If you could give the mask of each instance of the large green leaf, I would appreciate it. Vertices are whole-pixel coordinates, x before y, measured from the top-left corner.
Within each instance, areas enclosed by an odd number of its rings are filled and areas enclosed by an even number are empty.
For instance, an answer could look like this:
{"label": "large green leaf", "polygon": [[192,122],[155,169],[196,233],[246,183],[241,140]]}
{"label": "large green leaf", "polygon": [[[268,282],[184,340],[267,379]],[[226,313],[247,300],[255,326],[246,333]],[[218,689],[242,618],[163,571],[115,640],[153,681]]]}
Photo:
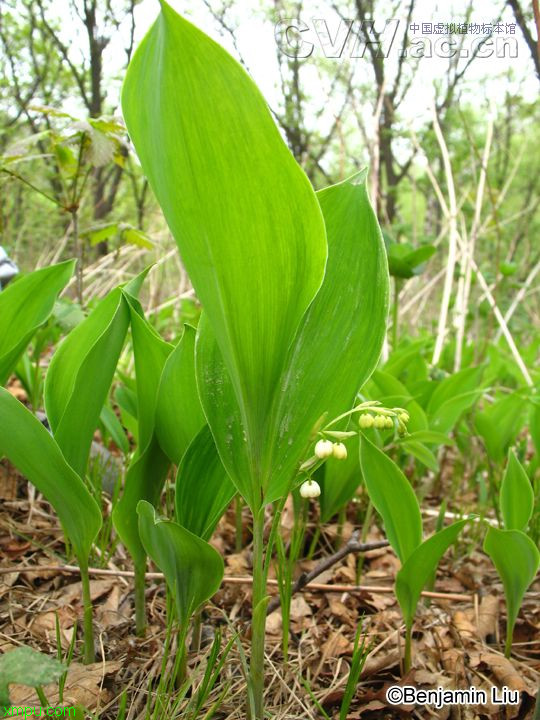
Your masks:
{"label": "large green leaf", "polygon": [[139,529],[142,542],[147,553],[164,574],[167,582],[175,600],[179,622],[183,626],[199,606],[218,591],[224,572],[223,560],[217,551],[205,541],[190,532],[176,523],[158,518],[153,507],[145,501],[138,503]]}
{"label": "large green leaf", "polygon": [[140,454],[148,444],[155,432],[156,409],[158,400],[158,392],[161,378],[166,362],[173,350],[173,346],[169,343],[164,341],[144,317],[143,311],[136,299],[130,297],[129,301],[131,318],[131,327],[135,365],[137,400],[137,413],[139,429],[138,438]]}
{"label": "large green leaf", "polygon": [[481,395],[483,391],[480,385],[483,370],[481,366],[462,370],[440,381],[431,396],[427,409],[430,428],[446,433],[451,431],[464,412],[470,409]]}
{"label": "large green leaf", "polygon": [[422,522],[418,502],[410,483],[395,463],[365,437],[362,437],[360,447],[360,459],[363,476],[372,503],[382,517],[386,534],[389,541],[402,563],[405,563],[422,541]]}
{"label": "large green leaf", "polygon": [[[307,454],[314,426],[324,415],[329,420],[352,407],[358,389],[373,371],[381,349],[387,312],[388,279],[384,250],[377,222],[369,203],[362,174],[318,193],[326,222],[329,256],[323,285],[305,316],[289,352],[283,375],[275,390],[274,405],[264,434],[259,440],[260,452],[253,456],[222,358],[207,321],[201,320],[196,350],[199,389],[204,409],[223,461],[232,479],[252,507],[261,502],[261,487],[266,503],[276,499],[286,491],[300,461]],[[250,475],[261,481],[249,484]]]}
{"label": "large green leaf", "polygon": [[156,431],[160,445],[174,464],[178,465],[190,443],[205,424],[205,420],[197,389],[195,371],[195,329],[186,324],[182,337],[166,361],[160,381],[155,419]]}
{"label": "large green leaf", "polygon": [[434,573],[442,556],[446,551],[456,540],[467,520],[461,520],[438,532],[420,544],[409,556],[397,574],[395,587],[396,595],[402,611],[405,622],[408,627],[412,624],[421,592]]}
{"label": "large green leaf", "polygon": [[0,386],[6,382],[36,330],[45,322],[51,313],[58,295],[67,284],[73,273],[74,261],[68,261],[60,264],[38,270],[27,275],[12,283],[0,293]]}
{"label": "large green leaf", "polygon": [[523,421],[527,406],[523,397],[518,392],[508,395],[504,395],[475,415],[475,426],[484,441],[488,454],[494,462],[503,462],[509,446],[515,439],[523,425]]}
{"label": "large green leaf", "polygon": [[507,607],[507,637],[511,639],[516,619],[525,593],[535,577],[540,563],[540,552],[534,542],[524,533],[518,530],[502,530],[489,526],[484,543],[484,550],[491,558],[503,583]]}
{"label": "large green leaf", "polygon": [[68,335],[54,354],[46,376],[44,395],[47,415],[55,439],[68,462],[80,476],[84,477],[91,444],[112,380],[129,325],[129,310],[120,289],[116,289],[103,299],[89,316]]}
{"label": "large green leaf", "polygon": [[180,463],[177,474],[175,495],[176,517],[179,524],[202,539],[208,540],[227,507],[236,493],[235,487],[228,476],[219,457],[212,434],[206,424],[190,445]]}
{"label": "large green leaf", "polygon": [[400,440],[399,444],[405,451],[413,456],[429,469],[435,472],[439,472],[439,466],[438,461],[434,453],[423,443],[416,440],[405,437],[404,439]]}
{"label": "large green leaf", "polygon": [[241,415],[253,473],[260,483],[268,419],[287,353],[299,323],[323,278],[327,250],[322,215],[311,186],[284,143],[260,93],[245,71],[217,44],[162,2],[162,12],[132,58],[123,89],[122,104],[128,130],[150,183],[178,245],[182,259],[209,320],[228,373]]}
{"label": "large green leaf", "polygon": [[124,488],[121,496],[114,507],[112,516],[114,525],[119,537],[129,552],[136,566],[143,567],[146,561],[146,553],[141,543],[139,533],[136,509],[139,501],[144,500],[157,507],[167,474],[170,468],[170,461],[161,449],[154,435],[151,441],[140,455],[136,456],[132,461],[126,474]]}
{"label": "large green leaf", "polygon": [[[314,426],[324,413],[329,421],[353,406],[357,392],[374,370],[380,354],[385,334],[388,304],[388,270],[383,241],[377,220],[370,203],[365,182],[367,172],[361,172],[351,178],[317,193],[326,224],[329,256],[323,284],[305,316],[290,352],[274,405],[270,435],[267,440],[269,449],[267,471],[270,480],[266,501],[277,499],[287,487],[291,473],[302,457]],[[333,429],[343,429],[345,421]]]}
{"label": "large green leaf", "polygon": [[525,531],[534,509],[534,494],[532,485],[523,467],[512,450],[508,452],[508,460],[500,490],[500,506],[504,524],[505,530],[520,530]]}
{"label": "large green leaf", "polygon": [[155,431],[155,415],[159,383],[167,359],[174,348],[162,339],[145,319],[138,301],[126,295],[130,310],[134,357],[135,361],[137,395],[138,439],[139,445],[126,474],[123,492],[113,511],[113,522],[120,538],[130,553],[136,565],[140,567],[145,563],[146,555],[138,533],[137,508],[139,501],[145,500],[157,506],[170,465],[170,460],[160,447]]}
{"label": "large green leaf", "polygon": [[67,463],[55,441],[39,420],[6,390],[0,388],[0,457],[6,456],[15,467],[41,492],[54,508],[81,564],[87,565],[91,546],[101,526],[102,520],[100,509],[81,479]]}

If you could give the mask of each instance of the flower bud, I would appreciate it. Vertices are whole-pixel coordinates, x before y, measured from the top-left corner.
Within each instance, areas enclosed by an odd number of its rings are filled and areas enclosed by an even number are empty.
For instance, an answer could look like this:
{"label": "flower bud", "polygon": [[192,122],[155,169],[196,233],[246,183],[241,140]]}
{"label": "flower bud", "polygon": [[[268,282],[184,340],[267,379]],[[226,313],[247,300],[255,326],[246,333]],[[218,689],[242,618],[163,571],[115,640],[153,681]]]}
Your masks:
{"label": "flower bud", "polygon": [[315,454],[319,459],[323,459],[329,457],[333,454],[333,443],[328,440],[321,439],[316,443],[315,448]]}
{"label": "flower bud", "polygon": [[321,490],[319,485],[316,481],[310,480],[306,480],[300,487],[299,491],[302,498],[310,499],[320,496]]}
{"label": "flower bud", "polygon": [[403,412],[399,415],[399,419],[402,423],[406,424],[409,420],[410,418],[408,413],[407,412]]}
{"label": "flower bud", "polygon": [[384,428],[386,424],[386,419],[382,416],[379,415],[374,418],[373,425],[375,428],[380,429]]}
{"label": "flower bud", "polygon": [[347,458],[347,448],[343,443],[339,442],[333,444],[333,456],[337,459],[341,460]]}
{"label": "flower bud", "polygon": [[360,415],[359,421],[359,425],[362,429],[366,429],[372,427],[374,423],[374,419],[372,415],[368,413]]}
{"label": "flower bud", "polygon": [[392,418],[388,417],[386,417],[385,420],[385,427],[389,429],[393,427],[394,425]]}

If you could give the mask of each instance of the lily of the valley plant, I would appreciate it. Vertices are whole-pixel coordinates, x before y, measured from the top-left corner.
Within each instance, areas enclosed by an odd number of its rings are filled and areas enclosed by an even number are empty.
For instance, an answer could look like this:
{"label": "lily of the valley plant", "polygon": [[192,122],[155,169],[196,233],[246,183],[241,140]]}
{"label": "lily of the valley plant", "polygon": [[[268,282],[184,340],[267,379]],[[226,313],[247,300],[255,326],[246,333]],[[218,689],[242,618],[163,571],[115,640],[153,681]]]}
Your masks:
{"label": "lily of the valley plant", "polygon": [[[263,717],[263,671],[267,565],[264,561],[265,506],[283,499],[294,485],[307,480],[298,470],[306,457],[312,455],[318,427],[352,407],[357,390],[371,374],[380,353],[387,315],[388,272],[381,234],[366,193],[364,173],[316,193],[281,138],[260,92],[242,68],[217,44],[162,2],[160,15],[134,55],[125,80],[122,102],[127,127],[145,172],[167,220],[204,311],[197,332],[195,356],[198,391],[204,414],[225,471],[253,514],[253,608],[249,714],[257,720]],[[140,505],[141,520],[149,521],[148,507]],[[147,551],[159,562],[142,536]],[[182,606],[184,616],[193,607]]]}

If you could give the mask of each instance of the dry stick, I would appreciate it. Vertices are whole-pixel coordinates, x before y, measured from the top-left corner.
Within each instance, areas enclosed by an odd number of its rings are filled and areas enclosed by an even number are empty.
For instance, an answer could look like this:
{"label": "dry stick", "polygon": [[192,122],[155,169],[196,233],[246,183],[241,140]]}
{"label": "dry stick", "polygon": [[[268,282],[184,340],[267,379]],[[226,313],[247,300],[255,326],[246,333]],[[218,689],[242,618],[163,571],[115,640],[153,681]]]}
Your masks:
{"label": "dry stick", "polygon": [[[519,304],[523,299],[536,276],[540,271],[540,262],[534,266],[509,307],[504,316],[504,320],[508,324],[511,318]],[[502,334],[500,327],[495,336],[494,341],[497,342]]]}
{"label": "dry stick", "polygon": [[[437,335],[432,360],[432,365],[437,365],[442,353],[446,332],[446,328],[457,255],[457,202],[449,155],[443,153],[443,161],[447,183],[449,204],[447,216],[449,220],[448,245],[448,254],[443,292],[439,317]],[[440,146],[444,143],[435,105],[433,105],[433,127]]]}
{"label": "dry stick", "polygon": [[[390,586],[379,586],[335,584],[309,583],[309,591],[352,593],[394,594],[394,588]],[[80,574],[80,567],[69,565],[60,566],[50,565],[52,566],[16,567],[0,568],[0,575],[5,574],[44,571],[53,571]],[[421,596],[437,599],[453,601],[470,601],[474,597],[469,594],[448,593],[442,592],[423,591]],[[134,571],[127,571],[93,568],[88,568],[89,575],[134,578]],[[226,584],[249,585],[253,582],[253,577],[233,576],[224,576],[223,581]],[[147,572],[146,579],[165,580],[163,572]],[[273,579],[268,579],[266,584],[277,587],[278,581]]]}
{"label": "dry stick", "polygon": [[[391,595],[394,591],[394,587],[383,585],[330,585],[323,583],[309,583],[308,591],[312,592],[371,593],[378,595]],[[49,572],[53,571],[78,574],[82,571],[75,565],[37,565],[33,567],[20,567],[0,568],[0,575],[5,575],[9,573],[40,572],[45,571]],[[454,600],[460,602],[469,602],[475,596],[463,593],[432,592],[424,589],[421,596],[442,600]],[[88,568],[88,575],[103,575],[109,577],[124,577],[131,578],[135,576],[134,570],[109,570],[98,568]],[[230,585],[249,585],[253,584],[253,578],[233,575],[224,575],[223,583]],[[146,573],[146,580],[164,580],[166,576],[162,573]],[[266,584],[278,587],[278,581],[270,578]]]}
{"label": "dry stick", "polygon": [[[496,302],[484,277],[473,258],[469,256],[469,261],[481,288],[498,322],[512,354],[528,386],[533,387],[534,383],[522,358],[500,310]],[[445,216],[449,217],[449,210],[439,185],[428,162],[426,171]],[[449,164],[449,155],[447,146],[441,134],[438,138],[441,142],[440,148],[443,156]],[[456,238],[461,247],[461,251],[464,255],[468,255],[468,250],[464,247],[458,232]],[[413,141],[418,142],[413,133]]]}
{"label": "dry stick", "polygon": [[[363,543],[359,541],[359,535],[356,530],[352,535],[348,542],[333,554],[323,559],[314,569],[307,573],[302,573],[294,584],[291,590],[291,595],[301,590],[308,584],[317,577],[349,554],[355,552],[364,552],[389,546],[389,542],[385,540],[368,543]],[[268,615],[280,606],[280,599],[277,595],[269,602],[267,610]]]}
{"label": "dry stick", "polygon": [[461,293],[458,293],[459,303],[456,314],[457,331],[456,336],[456,347],[454,361],[454,373],[461,369],[462,351],[465,332],[467,310],[470,296],[472,275],[472,269],[471,260],[474,256],[476,241],[478,237],[487,172],[493,134],[493,116],[490,112],[485,143],[481,164],[480,175],[477,190],[473,221],[468,241],[465,245],[469,253],[463,257],[462,266]]}

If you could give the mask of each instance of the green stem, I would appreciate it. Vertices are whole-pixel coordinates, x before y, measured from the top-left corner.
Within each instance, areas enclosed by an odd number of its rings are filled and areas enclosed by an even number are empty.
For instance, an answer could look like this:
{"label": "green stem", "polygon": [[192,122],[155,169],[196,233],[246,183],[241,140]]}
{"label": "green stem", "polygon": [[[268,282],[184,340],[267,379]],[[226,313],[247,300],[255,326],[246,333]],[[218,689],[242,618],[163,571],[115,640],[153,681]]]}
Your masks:
{"label": "green stem", "polygon": [[235,501],[235,522],[236,526],[235,549],[237,553],[241,552],[243,548],[243,516],[242,512],[243,506],[243,502],[242,497],[238,494]]}
{"label": "green stem", "polygon": [[409,671],[411,667],[411,663],[412,649],[411,650],[412,642],[412,623],[406,626],[405,641],[404,671],[405,675]]}
{"label": "green stem", "polygon": [[36,686],[35,689],[42,707],[46,708],[50,705],[44,693],[42,686]]}
{"label": "green stem", "polygon": [[146,560],[144,563],[136,564],[134,569],[135,605],[135,614],[136,634],[140,637],[144,636],[146,627],[145,585]]}
{"label": "green stem", "polygon": [[190,645],[190,653],[199,653],[201,645],[202,629],[202,609],[199,609],[195,614],[192,620],[192,633]]}
{"label": "green stem", "polygon": [[506,634],[505,649],[505,654],[504,652],[506,658],[510,658],[511,656],[513,637],[513,625],[507,624]]}
{"label": "green stem", "polygon": [[[368,533],[370,528],[373,506],[371,500],[369,500],[363,522],[361,537],[361,542],[366,543]],[[360,585],[364,565],[365,557],[364,553],[359,553],[356,570],[356,584]]]}
{"label": "green stem", "polygon": [[252,606],[252,640],[250,670],[251,691],[253,696],[253,706],[250,710],[250,720],[264,720],[264,653],[266,618],[266,585],[264,567],[264,505],[253,514],[253,583]]}
{"label": "green stem", "polygon": [[320,525],[318,524],[313,535],[308,552],[307,559],[311,560],[315,552],[318,543],[320,538],[321,532]]}
{"label": "green stem", "polygon": [[175,659],[174,674],[176,688],[179,689],[187,678],[187,653],[186,642],[188,626],[188,622],[178,630],[178,644],[177,655]]}
{"label": "green stem", "polygon": [[84,658],[84,664],[92,664],[95,660],[93,621],[93,610],[90,589],[90,584],[87,564],[80,564],[80,568],[82,585],[83,611]]}

